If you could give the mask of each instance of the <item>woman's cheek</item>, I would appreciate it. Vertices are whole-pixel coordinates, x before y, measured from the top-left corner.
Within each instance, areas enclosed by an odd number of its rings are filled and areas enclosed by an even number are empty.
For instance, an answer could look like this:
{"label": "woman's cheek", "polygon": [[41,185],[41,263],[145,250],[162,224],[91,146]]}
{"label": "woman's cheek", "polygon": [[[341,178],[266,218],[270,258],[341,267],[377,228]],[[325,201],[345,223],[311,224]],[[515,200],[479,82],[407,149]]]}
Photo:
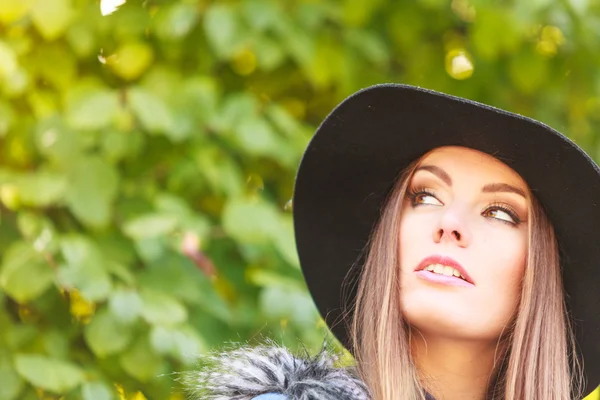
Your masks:
{"label": "woman's cheek", "polygon": [[488,285],[491,293],[504,294],[498,298],[503,298],[506,307],[515,308],[521,291],[521,283],[525,270],[527,256],[526,239],[520,232],[511,232],[511,234],[505,235],[496,242],[504,245],[495,249],[497,251],[489,251],[490,265]]}

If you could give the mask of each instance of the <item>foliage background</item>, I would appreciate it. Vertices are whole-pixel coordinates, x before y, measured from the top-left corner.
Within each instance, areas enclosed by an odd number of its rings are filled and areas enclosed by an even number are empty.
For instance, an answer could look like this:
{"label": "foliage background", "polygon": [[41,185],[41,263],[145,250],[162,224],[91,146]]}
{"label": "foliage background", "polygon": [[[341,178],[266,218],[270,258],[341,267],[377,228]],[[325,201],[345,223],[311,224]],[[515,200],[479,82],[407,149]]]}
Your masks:
{"label": "foliage background", "polygon": [[410,83],[477,100],[539,119],[568,134],[594,157],[600,160],[600,4],[593,0],[530,0],[526,1],[446,0],[385,1],[381,0],[230,0],[131,0],[109,16],[101,16],[98,0],[0,0],[0,400],[55,398],[95,400],[183,398],[169,372],[192,368],[192,355],[220,347],[226,341],[252,341],[267,335],[295,347],[299,339],[315,350],[326,334],[304,286],[294,249],[290,201],[296,167],[313,130],[334,105],[359,88],[382,82]]}

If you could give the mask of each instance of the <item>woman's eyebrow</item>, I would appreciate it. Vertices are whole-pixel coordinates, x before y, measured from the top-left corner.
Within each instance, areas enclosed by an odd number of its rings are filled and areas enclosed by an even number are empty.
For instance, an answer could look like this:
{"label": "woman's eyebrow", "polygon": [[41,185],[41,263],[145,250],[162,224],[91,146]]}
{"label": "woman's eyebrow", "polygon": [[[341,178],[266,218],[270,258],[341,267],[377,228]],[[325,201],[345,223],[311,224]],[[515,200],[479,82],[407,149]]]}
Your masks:
{"label": "woman's eyebrow", "polygon": [[429,172],[435,175],[449,186],[452,186],[452,180],[448,173],[443,170],[442,168],[432,165],[420,165],[415,171],[415,173],[420,170],[424,170]]}
{"label": "woman's eyebrow", "polygon": [[504,183],[490,183],[492,184],[487,184],[482,188],[482,192],[488,193],[499,192],[504,192],[515,193],[525,198],[527,197],[524,191],[517,187]]}

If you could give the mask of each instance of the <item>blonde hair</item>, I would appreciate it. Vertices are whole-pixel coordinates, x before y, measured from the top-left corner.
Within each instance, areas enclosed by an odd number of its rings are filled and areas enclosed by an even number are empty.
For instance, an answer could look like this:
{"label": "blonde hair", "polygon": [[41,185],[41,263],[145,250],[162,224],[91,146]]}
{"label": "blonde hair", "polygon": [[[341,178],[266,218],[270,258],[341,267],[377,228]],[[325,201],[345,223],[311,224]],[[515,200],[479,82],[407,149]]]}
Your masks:
{"label": "blonde hair", "polygon": [[[567,315],[559,261],[559,252],[554,230],[542,207],[530,192],[529,247],[526,271],[522,280],[521,298],[511,325],[501,338],[502,344],[487,394],[486,399],[521,400],[525,399],[568,400],[581,397],[582,377],[573,334]],[[410,329],[401,312],[400,295],[399,241],[401,210],[410,180],[418,164],[418,159],[403,172],[394,187],[368,245],[365,262],[359,277],[356,299],[347,311],[351,315],[349,329],[359,374],[369,388],[373,400],[425,400],[425,392],[411,355]]]}

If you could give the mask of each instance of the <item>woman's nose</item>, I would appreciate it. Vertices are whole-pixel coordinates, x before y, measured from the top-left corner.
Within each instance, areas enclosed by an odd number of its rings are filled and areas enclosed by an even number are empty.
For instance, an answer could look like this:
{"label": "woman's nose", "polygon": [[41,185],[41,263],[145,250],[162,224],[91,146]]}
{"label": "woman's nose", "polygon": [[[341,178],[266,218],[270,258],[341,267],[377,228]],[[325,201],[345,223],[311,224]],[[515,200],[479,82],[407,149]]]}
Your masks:
{"label": "woman's nose", "polygon": [[466,216],[460,210],[456,208],[449,208],[444,211],[439,220],[438,224],[434,229],[433,236],[434,242],[439,243],[446,241],[453,243],[461,247],[467,247],[471,240],[471,235],[467,225]]}

